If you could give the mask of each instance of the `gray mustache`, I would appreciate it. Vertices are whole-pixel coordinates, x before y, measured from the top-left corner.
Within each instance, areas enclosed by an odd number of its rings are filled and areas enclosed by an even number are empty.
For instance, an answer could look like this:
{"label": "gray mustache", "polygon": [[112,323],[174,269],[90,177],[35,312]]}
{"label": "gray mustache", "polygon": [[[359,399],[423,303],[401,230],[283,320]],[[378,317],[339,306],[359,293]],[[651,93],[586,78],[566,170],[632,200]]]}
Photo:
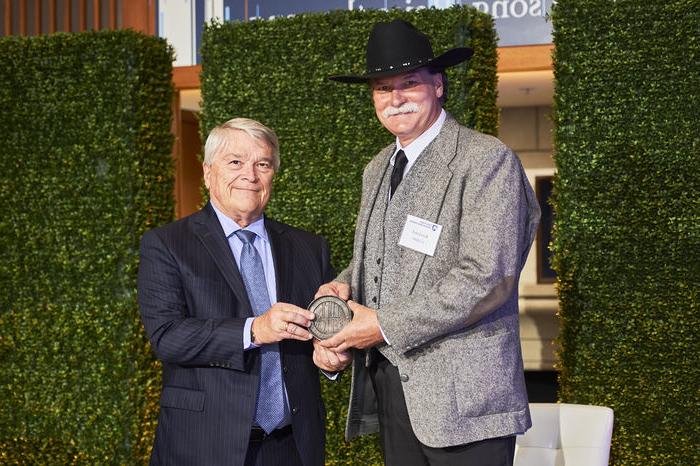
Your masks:
{"label": "gray mustache", "polygon": [[418,112],[420,108],[418,104],[410,102],[398,107],[388,107],[382,111],[383,117],[387,117],[399,114],[414,113]]}

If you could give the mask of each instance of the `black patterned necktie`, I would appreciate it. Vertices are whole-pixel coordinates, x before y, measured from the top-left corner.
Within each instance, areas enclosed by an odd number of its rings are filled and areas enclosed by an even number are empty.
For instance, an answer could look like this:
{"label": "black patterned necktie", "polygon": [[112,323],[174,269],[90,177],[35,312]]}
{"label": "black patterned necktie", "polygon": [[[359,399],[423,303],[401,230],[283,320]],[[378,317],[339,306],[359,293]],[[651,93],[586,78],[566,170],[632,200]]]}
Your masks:
{"label": "black patterned necktie", "polygon": [[391,185],[390,192],[391,197],[393,197],[395,191],[402,180],[405,168],[408,162],[407,158],[403,150],[399,150],[396,155],[390,181]]}
{"label": "black patterned necktie", "polygon": [[[285,403],[281,364],[278,344],[268,344],[260,347],[262,357],[255,420],[268,434],[283,421],[285,414]],[[243,247],[240,259],[240,268],[243,280],[253,311],[256,316],[262,315],[269,309],[271,304],[268,292],[261,258],[253,244],[256,238],[256,233],[246,230],[239,230],[234,233],[243,243]]]}

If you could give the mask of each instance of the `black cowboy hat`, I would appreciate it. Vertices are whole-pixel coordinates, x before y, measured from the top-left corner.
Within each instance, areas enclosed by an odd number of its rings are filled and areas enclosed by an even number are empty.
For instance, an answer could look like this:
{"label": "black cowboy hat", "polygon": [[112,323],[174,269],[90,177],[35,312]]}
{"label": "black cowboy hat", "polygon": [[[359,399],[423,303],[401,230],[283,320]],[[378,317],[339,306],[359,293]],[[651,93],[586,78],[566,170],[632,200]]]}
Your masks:
{"label": "black cowboy hat", "polygon": [[439,70],[456,65],[470,58],[473,54],[473,50],[466,47],[454,48],[437,57],[434,56],[430,40],[426,35],[407,22],[400,19],[396,19],[388,23],[381,22],[374,25],[367,44],[366,63],[366,73],[362,75],[337,75],[331,76],[327,79],[345,83],[366,83],[369,79],[384,77],[403,73],[426,66]]}

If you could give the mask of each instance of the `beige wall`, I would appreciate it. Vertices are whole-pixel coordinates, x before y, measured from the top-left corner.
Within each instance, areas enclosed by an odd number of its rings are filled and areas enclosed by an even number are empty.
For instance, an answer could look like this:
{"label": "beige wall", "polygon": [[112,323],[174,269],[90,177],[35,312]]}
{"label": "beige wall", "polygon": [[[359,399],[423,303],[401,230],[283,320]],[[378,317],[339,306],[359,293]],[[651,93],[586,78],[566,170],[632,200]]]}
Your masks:
{"label": "beige wall", "polygon": [[[558,319],[556,315],[558,304],[554,285],[550,283],[537,283],[536,248],[532,247],[520,280],[520,297],[521,343],[526,370],[552,370],[554,361],[554,346],[553,341],[558,335]],[[529,180],[534,187],[535,177],[554,175],[554,163],[552,157],[552,134],[551,107],[547,106],[501,108],[499,137],[518,154],[526,171]]]}

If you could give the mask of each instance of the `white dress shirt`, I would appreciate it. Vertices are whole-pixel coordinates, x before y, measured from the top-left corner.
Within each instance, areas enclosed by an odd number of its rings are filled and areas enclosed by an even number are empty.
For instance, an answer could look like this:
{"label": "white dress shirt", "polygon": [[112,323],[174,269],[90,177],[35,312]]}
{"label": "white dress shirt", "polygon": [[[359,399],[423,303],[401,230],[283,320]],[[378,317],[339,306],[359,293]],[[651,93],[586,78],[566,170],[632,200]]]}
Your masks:
{"label": "white dress shirt", "polygon": [[446,118],[446,113],[444,109],[441,109],[441,112],[437,120],[425,131],[417,138],[405,147],[402,146],[397,136],[396,141],[396,148],[390,160],[390,164],[393,168],[395,161],[396,155],[399,150],[403,150],[407,158],[407,164],[404,170],[403,176],[405,177],[420,155],[427,146],[436,138],[440,131]]}

